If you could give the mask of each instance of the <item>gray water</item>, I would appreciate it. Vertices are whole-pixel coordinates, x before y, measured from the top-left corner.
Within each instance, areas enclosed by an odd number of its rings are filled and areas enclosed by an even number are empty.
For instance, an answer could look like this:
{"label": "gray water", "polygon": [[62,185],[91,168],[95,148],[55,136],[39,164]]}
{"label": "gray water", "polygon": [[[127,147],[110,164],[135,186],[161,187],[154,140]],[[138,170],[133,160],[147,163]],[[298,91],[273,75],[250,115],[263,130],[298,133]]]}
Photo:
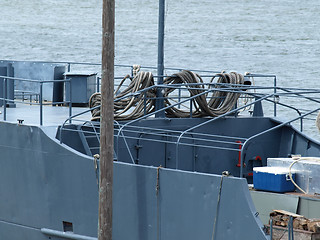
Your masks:
{"label": "gray water", "polygon": [[[179,67],[197,69],[224,70],[229,71],[276,74],[279,86],[305,87],[320,88],[319,74],[320,70],[320,1],[316,0],[276,0],[241,0],[235,1],[227,0],[203,1],[187,0],[166,0],[165,56],[165,66],[170,67]],[[0,13],[0,59],[22,60],[101,62],[101,0],[0,0],[1,4]],[[157,66],[157,43],[158,1],[144,0],[122,0],[116,2],[116,41],[115,64],[139,64],[149,66]]]}

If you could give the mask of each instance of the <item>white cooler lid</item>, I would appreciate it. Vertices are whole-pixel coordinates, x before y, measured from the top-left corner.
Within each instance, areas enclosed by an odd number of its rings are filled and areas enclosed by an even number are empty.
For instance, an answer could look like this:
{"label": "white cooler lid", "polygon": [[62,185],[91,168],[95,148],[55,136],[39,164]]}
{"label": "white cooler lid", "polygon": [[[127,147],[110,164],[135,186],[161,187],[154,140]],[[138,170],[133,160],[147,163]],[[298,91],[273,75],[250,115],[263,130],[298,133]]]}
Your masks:
{"label": "white cooler lid", "polygon": [[[258,172],[270,173],[275,174],[288,174],[289,172],[289,168],[279,167],[255,167],[254,166],[253,171]],[[291,173],[295,173],[296,171],[291,170]]]}

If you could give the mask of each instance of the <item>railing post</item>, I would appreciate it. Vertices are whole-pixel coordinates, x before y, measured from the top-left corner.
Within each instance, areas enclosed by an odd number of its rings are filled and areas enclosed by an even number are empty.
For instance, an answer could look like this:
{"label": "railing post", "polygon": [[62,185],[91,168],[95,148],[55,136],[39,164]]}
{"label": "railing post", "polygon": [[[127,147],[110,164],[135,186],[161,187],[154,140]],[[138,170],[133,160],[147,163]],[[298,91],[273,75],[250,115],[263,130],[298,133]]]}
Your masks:
{"label": "railing post", "polygon": [[133,70],[134,69],[132,65],[131,68],[131,78],[135,77],[132,75],[134,75]]}
{"label": "railing post", "polygon": [[293,225],[293,218],[291,215],[290,218],[288,228],[288,240],[294,240],[294,236]]}
{"label": "railing post", "polygon": [[273,238],[273,220],[271,217],[270,224],[270,240],[274,239]]}
{"label": "railing post", "polygon": [[240,164],[240,176],[238,177],[243,178],[243,160],[244,162],[243,156],[244,146],[243,144],[240,152],[241,153]]}
{"label": "railing post", "polygon": [[192,99],[190,99],[190,118],[192,118],[192,110],[193,112],[192,103]]}
{"label": "railing post", "polygon": [[179,105],[178,103],[177,107],[180,108],[181,94],[181,90],[179,87],[178,95],[178,99]]}
{"label": "railing post", "polygon": [[3,94],[4,98],[3,102],[4,110],[4,121],[6,121],[6,115],[7,99],[7,80],[8,79],[4,78],[3,85]]}
{"label": "railing post", "polygon": [[43,82],[40,82],[40,94],[39,98],[40,106],[40,124],[42,127],[43,123],[43,106],[42,101],[43,103]]}
{"label": "railing post", "polygon": [[[274,78],[274,98],[275,98],[277,90],[276,88],[277,84],[276,75]],[[278,116],[277,115],[277,103],[278,102],[274,101],[274,117]]]}
{"label": "railing post", "polygon": [[101,91],[100,90],[100,79],[101,78],[97,77],[97,92]]}
{"label": "railing post", "polygon": [[144,92],[144,115],[148,114],[146,112],[146,92]]}
{"label": "railing post", "polygon": [[70,95],[69,104],[69,123],[71,124],[72,122],[71,118],[72,114],[72,88],[71,79],[69,79],[69,97]]}

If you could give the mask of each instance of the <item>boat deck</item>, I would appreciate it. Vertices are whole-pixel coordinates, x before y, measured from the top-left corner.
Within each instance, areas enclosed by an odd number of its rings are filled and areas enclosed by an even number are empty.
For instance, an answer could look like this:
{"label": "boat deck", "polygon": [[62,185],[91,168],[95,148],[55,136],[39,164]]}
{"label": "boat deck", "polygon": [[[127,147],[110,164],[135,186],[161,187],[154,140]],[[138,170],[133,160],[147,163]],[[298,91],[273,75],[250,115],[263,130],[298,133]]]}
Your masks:
{"label": "boat deck", "polygon": [[[40,126],[40,104],[35,104],[17,103],[15,107],[7,107],[6,110],[6,122],[18,123],[18,120],[23,120],[23,124],[36,126]],[[69,106],[61,106],[43,105],[43,126],[57,126],[63,124],[65,120],[69,118]],[[88,112],[74,119],[73,121],[79,120],[80,121],[87,121],[91,119],[91,114],[92,113]],[[89,108],[81,107],[72,107],[72,115],[74,115],[83,112]],[[5,120],[4,111],[3,106],[0,110],[0,121]]]}

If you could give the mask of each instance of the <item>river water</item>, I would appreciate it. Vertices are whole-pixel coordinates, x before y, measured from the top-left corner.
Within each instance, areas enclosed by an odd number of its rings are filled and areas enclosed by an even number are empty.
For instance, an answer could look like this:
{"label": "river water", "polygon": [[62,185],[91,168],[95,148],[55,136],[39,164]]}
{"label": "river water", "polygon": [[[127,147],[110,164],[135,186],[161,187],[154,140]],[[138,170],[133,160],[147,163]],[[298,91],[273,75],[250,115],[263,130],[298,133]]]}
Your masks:
{"label": "river water", "polygon": [[[226,0],[166,0],[165,55],[165,66],[197,69],[224,70],[229,71],[276,74],[280,86],[320,88],[319,74],[320,70],[320,1],[316,0],[276,0],[240,0],[236,1]],[[0,59],[97,62],[101,62],[101,0],[1,0],[0,17]],[[158,1],[152,0],[122,0],[116,2],[116,39],[115,64],[138,64],[150,66],[157,66],[157,43]]]}

